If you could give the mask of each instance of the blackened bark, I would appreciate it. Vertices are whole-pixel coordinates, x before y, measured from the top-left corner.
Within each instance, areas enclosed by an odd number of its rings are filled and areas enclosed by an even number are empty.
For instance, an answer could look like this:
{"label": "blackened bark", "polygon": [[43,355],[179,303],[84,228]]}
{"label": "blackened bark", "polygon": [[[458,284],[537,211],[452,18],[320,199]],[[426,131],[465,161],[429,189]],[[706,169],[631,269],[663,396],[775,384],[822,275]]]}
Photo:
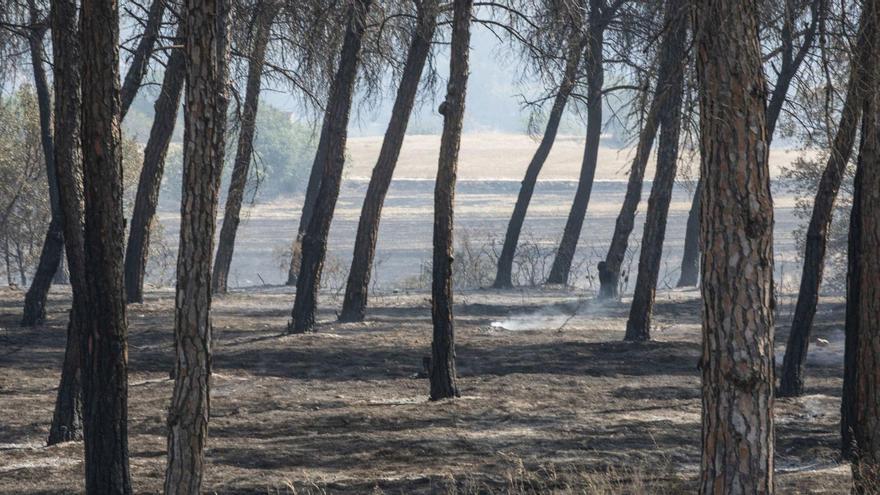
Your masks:
{"label": "blackened bark", "polygon": [[626,329],[625,339],[632,341],[650,340],[651,321],[662,254],[667,220],[677,168],[681,122],[681,110],[684,87],[684,69],[683,64],[686,59],[687,17],[687,4],[685,0],[667,0],[665,25],[668,29],[662,45],[662,57],[657,97],[662,99],[659,116],[660,133],[656,171],[649,199],[642,240],[636,285]]}
{"label": "blackened bark", "polygon": [[315,158],[312,165],[301,211],[300,219],[297,229],[297,233],[291,247],[291,258],[286,285],[294,287],[297,283],[299,270],[301,264],[302,242],[305,231],[312,217],[317,196],[320,187],[322,176],[324,172],[322,167],[326,160],[326,147],[330,136],[326,124],[322,126]]}
{"label": "blackened bark", "polygon": [[[841,453],[843,459],[852,459],[855,453],[853,429],[857,421],[857,414],[855,405],[858,368],[857,360],[860,332],[859,326],[860,278],[861,268],[860,264],[861,250],[861,207],[863,166],[866,141],[862,139],[854,181],[853,204],[851,210],[848,238],[847,280],[845,326],[844,372],[841,403]],[[866,118],[862,125],[862,135],[869,131]]]}
{"label": "blackened bark", "polygon": [[799,396],[803,394],[805,366],[813,320],[818,302],[820,288],[823,274],[828,232],[833,216],[834,203],[852,153],[861,114],[864,89],[863,69],[866,57],[865,42],[867,27],[863,16],[862,26],[850,73],[846,99],[842,110],[840,123],[831,149],[829,158],[819,183],[805,240],[805,253],[799,292],[782,366],[779,389],[776,394],[780,397]]}
{"label": "blackened bark", "polygon": [[147,72],[149,64],[159,33],[167,0],[153,0],[149,10],[144,29],[134,53],[123,83],[121,91],[121,102],[120,119],[124,119],[131,104],[136,96],[142,81]]}
{"label": "blackened bark", "polygon": [[323,173],[315,200],[313,210],[302,239],[302,257],[298,271],[296,296],[288,331],[292,333],[309,332],[313,329],[322,269],[327,250],[327,239],[340,188],[345,157],[345,147],[351,103],[355,84],[365,23],[365,17],[372,0],[356,0],[350,7],[347,26],[338,68],[330,92],[330,97],[325,113],[323,127],[326,131],[326,145],[319,147],[313,172],[319,159],[324,163],[320,166]]}
{"label": "blackened bark", "polygon": [[473,0],[455,0],[453,4],[454,9],[450,55],[450,70],[446,97],[439,110],[444,119],[434,197],[433,257],[432,274],[432,310],[433,332],[430,377],[430,400],[436,400],[458,397],[459,391],[456,382],[453,301],[453,254],[454,196],[461,134],[465,107],[469,65],[470,22]]}
{"label": "blackened bark", "polygon": [[64,248],[54,155],[54,147],[52,133],[52,118],[51,97],[43,62],[44,55],[43,42],[46,27],[38,26],[41,22],[34,1],[29,0],[30,20],[34,26],[28,39],[34,79],[34,86],[37,97],[42,150],[44,156],[50,201],[51,218],[43,244],[38,264],[25,298],[21,323],[25,326],[32,326],[42,323],[46,318],[45,307],[48,293],[55,275],[58,271]]}
{"label": "blackened bark", "polygon": [[67,337],[65,353],[61,373],[61,377],[57,392],[52,421],[46,445],[52,445],[64,442],[82,439],[82,404],[81,391],[79,330],[80,324],[75,313],[76,309],[71,309],[67,330]]}
{"label": "blackened bark", "polygon": [[[156,212],[164,167],[165,158],[175,125],[185,78],[185,55],[182,50],[176,49],[170,53],[165,70],[160,93],[154,105],[154,118],[149,137],[144,152],[144,160],[140,174],[133,212],[131,218],[125,260],[125,286],[128,303],[143,303],[143,289],[146,266],[149,254],[150,227]],[[184,36],[183,24],[186,20],[181,20],[177,32],[178,39]]]}
{"label": "blackened bark", "polygon": [[574,88],[578,69],[580,65],[584,44],[579,35],[569,41],[569,48],[566,58],[565,70],[551,109],[543,137],[527,168],[507,230],[498,263],[494,284],[494,288],[509,288],[513,287],[512,276],[513,266],[516,250],[526,215],[539,175],[554,144],[563,113],[569,97]]}
{"label": "blackened bark", "polygon": [[180,239],[178,256],[175,319],[176,366],[174,390],[168,417],[168,462],[165,481],[165,493],[198,494],[200,490],[205,468],[204,450],[206,442],[210,410],[211,350],[212,328],[210,312],[211,306],[211,265],[219,189],[225,151],[225,133],[228,102],[228,39],[229,5],[225,0],[187,0],[186,5],[186,39],[185,44],[186,78],[183,185],[182,190]]}
{"label": "blackened bark", "polygon": [[86,301],[83,218],[82,201],[83,197],[81,164],[79,155],[80,141],[79,115],[81,110],[80,87],[80,55],[77,28],[77,0],[53,0],[51,5],[51,21],[52,25],[55,99],[54,104],[54,146],[56,171],[73,303],[68,324],[66,348],[48,441],[48,445],[82,438],[82,407],[80,362],[81,358],[80,344],[83,321],[79,315],[88,309]]}
{"label": "blackened bark", "polygon": [[233,254],[237,229],[240,222],[240,212],[245,192],[253,150],[253,143],[263,67],[272,22],[277,12],[277,7],[263,2],[258,5],[255,35],[249,61],[245,101],[242,109],[237,151],[228,191],[223,221],[219,237],[212,276],[212,289],[214,293],[225,293]]}
{"label": "blackened bark", "polygon": [[676,286],[680,288],[683,287],[692,287],[697,285],[699,280],[700,248],[700,241],[699,236],[700,231],[701,203],[703,184],[702,177],[697,182],[687,220],[683,254],[680,272],[680,276]]}
{"label": "blackened bark", "polygon": [[851,433],[851,460],[854,494],[876,494],[880,485],[880,429],[876,428],[880,420],[880,366],[878,350],[880,346],[880,252],[877,248],[880,243],[880,131],[880,62],[876,47],[880,41],[880,0],[870,0],[863,5],[863,15],[871,17],[867,46],[871,48],[864,60],[865,88],[862,139],[858,167],[858,193],[854,201],[851,241],[856,241],[850,251],[854,259],[851,284],[856,291],[847,294],[847,337],[853,331],[856,338],[846,344],[846,351],[850,351],[845,368],[845,400],[849,400],[848,408],[843,410],[845,421]]}
{"label": "blackened bark", "polygon": [[766,94],[758,32],[758,2],[754,0],[707,0],[695,3],[695,37],[697,73],[700,89],[701,176],[703,180],[701,231],[702,246],[703,350],[700,365],[702,373],[702,450],[700,494],[773,493],[773,370],[773,206],[771,197],[766,126]]}
{"label": "blackened bark", "polygon": [[80,315],[83,319],[81,356],[83,395],[86,493],[131,493],[127,426],[127,332],[122,263],[124,235],[121,133],[119,119],[118,47],[119,42],[118,7],[116,0],[82,0],[81,5],[80,30],[82,70],[82,136],[84,203],[84,246],[86,298],[87,305]]}
{"label": "blackened bark", "polygon": [[342,309],[339,320],[351,322],[364,320],[367,303],[370,279],[383,203],[390,184],[399,155],[425,63],[429,54],[436,23],[438,1],[428,0],[420,4],[418,21],[409,50],[389,122],[377,162],[374,168],[362,208]]}
{"label": "blackened bark", "polygon": [[566,224],[547,282],[551,284],[567,284],[576,249],[587,210],[596,171],[602,124],[602,89],[604,82],[604,59],[603,55],[604,35],[608,20],[612,13],[606,11],[604,0],[590,0],[590,10],[588,18],[589,28],[586,53],[587,81],[587,127],[585,149],[577,189]]}

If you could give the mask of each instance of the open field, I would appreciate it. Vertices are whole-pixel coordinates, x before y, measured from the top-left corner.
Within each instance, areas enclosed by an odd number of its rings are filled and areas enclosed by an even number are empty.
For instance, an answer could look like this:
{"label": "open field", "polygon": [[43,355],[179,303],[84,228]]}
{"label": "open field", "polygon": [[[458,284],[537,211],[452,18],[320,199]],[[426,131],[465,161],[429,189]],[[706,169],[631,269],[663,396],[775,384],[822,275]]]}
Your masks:
{"label": "open field", "polygon": [[[413,285],[431,255],[434,180],[440,136],[408,135],[384,207],[377,248],[374,282],[381,288],[390,289]],[[468,238],[477,249],[499,250],[526,166],[538,144],[526,135],[500,134],[464,134],[462,143],[455,216],[457,238]],[[240,225],[229,279],[230,287],[244,287],[283,283],[286,279],[287,252],[296,233],[303,198],[301,194],[245,207]],[[583,148],[583,137],[560,136],[540,177],[523,229],[523,241],[532,242],[546,252],[554,250],[561,236],[576,188]],[[624,195],[632,150],[603,148],[576,258],[576,267],[571,284],[590,289],[595,279],[595,266],[605,256]],[[379,137],[348,139],[346,170],[330,234],[328,286],[341,287],[349,267],[357,224],[369,177],[383,139]],[[670,207],[660,287],[673,286],[677,280],[687,216],[692,200],[693,186],[682,171],[682,179],[676,187]],[[775,243],[778,283],[791,284],[798,271],[792,233],[800,222],[793,216],[794,198],[778,181],[773,194],[776,214]],[[630,271],[630,288],[634,285],[645,211],[655,162],[651,159],[625,269]],[[179,223],[179,197],[169,198],[159,215],[171,253],[176,252]],[[770,161],[774,176],[802,153],[791,150],[773,150]],[[175,259],[171,256],[163,278],[157,269],[147,279],[160,286],[170,285]]]}
{"label": "open field", "polygon": [[[470,133],[462,135],[459,165],[459,179],[490,179],[521,180],[529,161],[539,144],[539,140],[522,134],[490,133]],[[396,177],[408,178],[433,179],[436,175],[440,139],[440,135],[407,135],[400,156],[396,170]],[[540,176],[545,180],[576,180],[580,170],[584,147],[584,136],[558,135]],[[354,178],[369,178],[382,144],[382,136],[352,137],[347,140],[347,174]],[[633,148],[616,149],[602,146],[599,151],[596,179],[605,181],[626,179],[635,152]],[[770,153],[771,177],[779,177],[782,167],[790,165],[802,152],[797,150],[774,149]],[[682,163],[681,168],[691,172],[689,176],[695,176],[699,168],[698,155],[694,155],[697,161]],[[654,176],[656,160],[650,159],[646,171],[646,179]]]}
{"label": "open field", "polygon": [[[433,222],[433,180],[400,178],[393,181],[386,201],[378,239],[374,282],[383,289],[412,287],[430,259]],[[295,238],[302,198],[295,197],[248,207],[238,233],[230,275],[230,287],[246,287],[283,283],[286,279],[290,242]],[[459,181],[456,196],[456,235],[459,243],[467,239],[476,250],[499,251],[519,188],[519,182],[511,180],[466,180]],[[571,284],[588,289],[596,285],[595,266],[606,254],[626,188],[626,181],[595,182],[577,253]],[[575,181],[545,180],[538,183],[523,230],[522,240],[541,247],[547,270],[562,233],[577,185]],[[330,232],[327,280],[330,288],[344,287],[346,273],[349,268],[360,211],[367,184],[365,180],[351,178],[344,181]],[[775,247],[778,284],[794,286],[799,270],[793,232],[801,222],[794,216],[794,199],[781,186],[775,197]],[[682,183],[675,188],[671,204],[659,284],[661,288],[674,285],[677,280],[685,234],[686,221],[692,198],[690,184]],[[630,290],[634,285],[645,211],[650,183],[647,183],[630,242],[630,252],[624,267],[630,271]],[[175,254],[180,214],[175,208],[159,212],[170,252]],[[169,286],[171,279],[160,280],[155,269],[147,281]],[[166,274],[172,274],[175,259],[172,255]]]}
{"label": "open field", "polygon": [[[599,306],[579,297],[583,294],[550,290],[463,292],[457,298],[457,349],[462,399],[437,403],[427,402],[428,381],[417,377],[424,356],[430,353],[430,313],[425,292],[383,294],[376,298],[365,323],[340,325],[332,318],[339,301],[325,294],[317,335],[283,335],[294,295],[282,287],[237,291],[215,300],[214,373],[206,491],[210,493],[692,493],[699,466],[700,425],[699,330],[700,306],[696,291],[662,291],[657,298],[656,341],[644,344],[622,343],[627,302]],[[28,329],[17,326],[23,292],[0,291],[0,494],[79,492],[82,488],[81,442],[44,448],[62,356],[68,294],[53,290],[47,327]],[[839,403],[842,368],[842,301],[830,298],[822,303],[814,333],[832,342],[826,347],[815,347],[810,359],[806,397],[776,401],[778,493],[848,493],[849,467],[837,463]],[[173,291],[150,291],[144,305],[130,305],[130,438],[132,476],[136,493],[157,493],[161,488],[165,463],[165,412],[171,393]],[[782,351],[791,298],[782,298],[777,351]]]}

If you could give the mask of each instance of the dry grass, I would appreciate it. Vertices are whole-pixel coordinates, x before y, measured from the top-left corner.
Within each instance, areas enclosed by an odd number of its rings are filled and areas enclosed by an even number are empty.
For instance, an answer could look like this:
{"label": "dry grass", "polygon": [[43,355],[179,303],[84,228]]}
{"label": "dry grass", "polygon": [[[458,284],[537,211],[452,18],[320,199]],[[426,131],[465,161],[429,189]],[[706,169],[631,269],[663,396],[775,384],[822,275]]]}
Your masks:
{"label": "dry grass", "polygon": [[[529,160],[538,146],[538,141],[526,135],[494,133],[470,133],[462,136],[461,152],[459,162],[459,178],[464,179],[494,179],[521,180]],[[404,142],[396,172],[396,177],[431,179],[435,178],[440,135],[408,135]],[[558,136],[540,176],[545,180],[576,180],[579,173],[584,147],[584,136]],[[347,142],[348,166],[347,174],[351,177],[369,177],[381,147],[382,136],[350,137]],[[596,176],[597,180],[626,180],[634,152],[631,148],[619,149],[600,147]],[[772,177],[779,177],[783,166],[789,166],[800,154],[799,150],[772,149],[770,162]],[[646,177],[653,177],[655,160],[649,160]],[[689,170],[696,170],[699,164],[689,164]]]}

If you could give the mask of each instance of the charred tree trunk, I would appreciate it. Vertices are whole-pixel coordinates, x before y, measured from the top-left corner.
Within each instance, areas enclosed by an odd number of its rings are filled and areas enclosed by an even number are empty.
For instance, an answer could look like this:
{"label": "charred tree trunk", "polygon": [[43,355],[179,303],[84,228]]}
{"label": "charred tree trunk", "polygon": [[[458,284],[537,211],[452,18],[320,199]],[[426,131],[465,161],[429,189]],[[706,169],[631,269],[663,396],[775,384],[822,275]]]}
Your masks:
{"label": "charred tree trunk", "polygon": [[816,311],[823,272],[828,232],[833,216],[834,203],[852,152],[861,112],[862,93],[858,67],[854,63],[840,122],[826,167],[819,183],[805,240],[805,254],[799,293],[782,367],[778,397],[802,396],[804,388],[804,371],[813,319]]}
{"label": "charred tree trunk", "polygon": [[429,54],[436,23],[438,2],[434,0],[429,0],[420,4],[418,24],[414,33],[379,157],[373,171],[361,212],[350,271],[348,276],[342,311],[338,320],[351,322],[363,320],[365,316],[371,273],[383,203],[391,181],[401,148],[425,63]]}
{"label": "charred tree trunk", "polygon": [[701,175],[704,182],[701,223],[703,252],[702,273],[703,320],[702,387],[702,454],[700,488],[701,494],[773,493],[773,324],[773,204],[771,199],[765,110],[766,106],[765,85],[758,34],[758,6],[755,0],[708,0],[696,3],[695,16],[696,63],[700,92]]}
{"label": "charred tree trunk", "polygon": [[146,75],[162,22],[167,0],[152,0],[142,35],[132,57],[132,60],[125,77],[121,90],[121,101],[120,120],[124,119],[139,89],[144,76]]}
{"label": "charred tree trunk", "polygon": [[272,23],[278,8],[271,4],[261,3],[257,8],[256,30],[249,62],[245,100],[242,111],[237,150],[225,207],[212,276],[212,289],[214,293],[225,293],[233,254],[237,229],[240,222],[240,213],[243,200],[253,152],[253,145],[263,66]]}
{"label": "charred tree trunk", "polygon": [[79,329],[81,325],[73,308],[70,313],[67,329],[66,345],[59,386],[57,392],[52,421],[46,445],[52,445],[69,441],[74,441],[82,439],[82,400],[81,391],[80,356]]}
{"label": "charred tree trunk", "polygon": [[876,427],[880,421],[880,367],[877,362],[880,344],[880,253],[877,248],[880,243],[880,131],[880,71],[876,47],[880,41],[880,0],[872,0],[864,4],[863,15],[870,16],[870,27],[867,46],[873,47],[865,59],[866,83],[863,133],[858,168],[858,194],[854,199],[851,241],[855,241],[850,250],[854,270],[850,283],[855,290],[847,295],[847,338],[852,331],[856,338],[846,344],[847,351],[855,351],[848,355],[845,372],[845,400],[849,399],[848,409],[844,409],[844,418],[851,435],[851,456],[854,494],[875,494],[880,486],[880,430]]}
{"label": "charred tree trunk", "polygon": [[48,440],[49,445],[82,438],[82,389],[80,367],[81,356],[80,343],[83,320],[78,312],[87,307],[86,299],[82,201],[83,197],[81,164],[79,150],[81,145],[79,122],[81,108],[80,89],[80,55],[77,29],[78,21],[76,0],[54,0],[51,5],[51,28],[53,40],[54,86],[56,97],[54,101],[54,153],[57,179],[73,303],[67,330],[67,339],[63,365]]}
{"label": "charred tree trunk", "polygon": [[[165,69],[161,90],[154,106],[155,114],[148,141],[144,150],[144,160],[140,174],[133,212],[131,218],[125,261],[125,288],[128,303],[143,303],[143,288],[147,261],[149,254],[150,227],[156,211],[164,168],[164,161],[176,122],[185,76],[185,55],[182,50],[176,49],[171,52]],[[178,39],[184,36],[183,26],[186,20],[181,19],[177,32]]]}
{"label": "charred tree trunk", "polygon": [[305,232],[312,217],[317,196],[321,183],[322,176],[324,172],[323,165],[326,160],[329,132],[325,120],[320,135],[316,155],[311,168],[308,182],[296,235],[291,247],[291,258],[286,285],[294,287],[297,283],[302,256],[302,243]]}
{"label": "charred tree trunk", "polygon": [[697,285],[699,280],[700,260],[700,231],[701,203],[703,184],[702,177],[697,182],[687,220],[683,254],[679,280],[676,285],[678,287],[692,287]]}
{"label": "charred tree trunk", "polygon": [[868,30],[875,29],[864,15],[849,79],[847,95],[841,115],[840,123],[831,149],[829,158],[819,183],[805,240],[805,251],[800,288],[784,357],[778,392],[779,397],[799,396],[803,394],[805,366],[813,320],[815,315],[824,268],[828,231],[832,221],[834,205],[846,168],[851,156],[861,115],[864,92],[864,70],[871,51],[866,50],[867,36],[874,36]]}
{"label": "charred tree trunk", "polygon": [[75,311],[83,320],[81,351],[83,396],[86,492],[91,493],[131,493],[127,427],[127,332],[122,263],[124,234],[121,133],[119,125],[120,107],[118,77],[119,43],[118,6],[115,0],[82,0],[81,5],[82,115],[81,125],[82,137],[84,199],[84,249],[86,292],[86,306]]}
{"label": "charred tree trunk", "polygon": [[661,87],[658,82],[646,120],[640,134],[635,157],[631,166],[626,193],[621,210],[616,220],[615,227],[608,253],[604,261],[600,262],[597,267],[600,284],[598,298],[603,299],[615,299],[619,298],[620,272],[628,247],[628,240],[634,228],[636,212],[640,201],[645,170],[653,144],[658,126],[658,113],[662,96],[660,92]]}
{"label": "charred tree trunk", "polygon": [[469,65],[470,22],[473,0],[454,0],[454,8],[450,57],[450,70],[446,97],[439,110],[444,119],[434,197],[433,259],[432,272],[432,310],[433,332],[430,377],[430,400],[459,397],[459,392],[456,382],[453,301],[453,254],[454,196],[460,143],[465,107]]}
{"label": "charred tree trunk", "polygon": [[573,37],[570,43],[566,59],[565,70],[552,106],[542,140],[527,168],[507,230],[501,253],[498,260],[497,271],[493,287],[502,289],[513,287],[512,274],[516,250],[526,215],[539,175],[554,144],[563,113],[569,97],[574,88],[578,69],[582,58],[583,43],[580,37]]}
{"label": "charred tree trunk", "polygon": [[602,126],[602,89],[604,82],[603,51],[605,30],[611,13],[606,11],[604,0],[590,0],[590,8],[588,21],[589,27],[586,58],[588,94],[587,99],[587,130],[585,148],[579,180],[573,203],[567,221],[547,282],[551,284],[567,284],[576,249],[582,228],[591,194],[597,163]]}
{"label": "charred tree trunk", "polygon": [[344,155],[351,104],[357,72],[366,16],[372,0],[356,0],[350,8],[347,27],[339,64],[331,89],[323,126],[326,133],[326,143],[319,147],[313,172],[320,158],[323,162],[320,168],[323,172],[312,213],[302,238],[302,258],[298,272],[296,296],[288,331],[292,333],[303,333],[313,331],[322,268],[326,254],[328,235],[340,188],[345,157]]}
{"label": "charred tree trunk", "polygon": [[[845,325],[844,374],[841,403],[841,451],[843,459],[852,459],[856,452],[854,437],[854,429],[857,419],[855,404],[858,366],[857,361],[860,334],[859,307],[861,288],[860,284],[861,266],[861,210],[864,154],[872,152],[870,148],[866,150],[866,141],[863,137],[860,147],[856,174],[854,181],[853,203],[851,211],[848,236],[848,256]],[[868,119],[864,119],[862,125],[862,137],[871,132],[876,133],[876,129],[871,131]]]}
{"label": "charred tree trunk", "polygon": [[682,102],[684,87],[683,62],[686,58],[687,18],[687,0],[667,0],[666,5],[667,10],[664,25],[668,30],[663,42],[661,67],[658,82],[658,96],[662,101],[659,113],[660,136],[658,146],[657,166],[648,204],[640,255],[636,285],[626,329],[625,340],[642,341],[650,340],[651,322],[657,282],[659,274],[668,213],[677,171]]}
{"label": "charred tree trunk", "polygon": [[[34,84],[38,102],[41,142],[45,162],[50,202],[51,218],[42,248],[38,264],[25,298],[21,324],[27,326],[33,326],[41,323],[46,319],[45,307],[48,293],[55,275],[58,271],[64,251],[64,247],[54,155],[54,149],[52,133],[52,118],[51,97],[43,62],[44,55],[43,42],[45,27],[35,27],[28,38],[34,77]],[[41,22],[34,1],[29,0],[30,20],[35,26]]]}
{"label": "charred tree trunk", "polygon": [[168,459],[164,493],[198,494],[200,490],[205,468],[204,452],[210,412],[211,350],[212,331],[211,314],[211,266],[219,190],[225,151],[225,133],[228,107],[229,5],[225,0],[188,0],[186,4],[186,85],[184,141],[184,160],[179,251],[178,258],[175,321],[176,365],[174,390],[168,417]]}

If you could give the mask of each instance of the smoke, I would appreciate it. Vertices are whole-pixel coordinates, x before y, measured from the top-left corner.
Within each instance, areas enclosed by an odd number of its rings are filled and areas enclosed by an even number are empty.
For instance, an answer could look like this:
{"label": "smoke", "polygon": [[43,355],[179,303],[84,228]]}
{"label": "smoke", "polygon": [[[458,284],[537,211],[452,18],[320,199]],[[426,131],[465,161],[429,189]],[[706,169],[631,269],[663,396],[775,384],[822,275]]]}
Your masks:
{"label": "smoke", "polygon": [[526,314],[517,316],[511,316],[505,319],[498,321],[494,321],[489,325],[494,329],[501,329],[511,331],[523,331],[536,330],[557,329],[563,326],[572,318],[572,314],[563,314],[558,311],[541,310],[535,313]]}

